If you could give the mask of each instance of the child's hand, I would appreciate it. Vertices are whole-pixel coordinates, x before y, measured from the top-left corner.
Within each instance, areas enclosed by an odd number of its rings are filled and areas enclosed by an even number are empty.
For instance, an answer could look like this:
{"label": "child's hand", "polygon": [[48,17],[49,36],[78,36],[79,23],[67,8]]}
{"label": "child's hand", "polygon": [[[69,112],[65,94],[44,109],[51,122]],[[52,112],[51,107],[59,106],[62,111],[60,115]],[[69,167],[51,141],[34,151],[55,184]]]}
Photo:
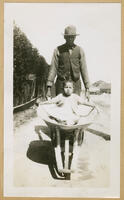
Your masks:
{"label": "child's hand", "polygon": [[55,104],[58,106],[62,106],[63,105],[63,101],[61,100],[60,100]]}

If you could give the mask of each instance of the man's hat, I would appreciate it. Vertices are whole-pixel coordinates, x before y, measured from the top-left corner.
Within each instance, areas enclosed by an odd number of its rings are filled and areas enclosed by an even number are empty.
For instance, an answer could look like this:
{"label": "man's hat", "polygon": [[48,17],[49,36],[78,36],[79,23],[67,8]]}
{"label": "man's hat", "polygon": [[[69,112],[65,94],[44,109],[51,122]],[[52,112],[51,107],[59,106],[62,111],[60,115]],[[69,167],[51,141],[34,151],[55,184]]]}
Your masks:
{"label": "man's hat", "polygon": [[71,25],[71,26],[66,27],[65,29],[64,36],[71,36],[69,35],[76,36],[80,34],[76,34],[76,27]]}

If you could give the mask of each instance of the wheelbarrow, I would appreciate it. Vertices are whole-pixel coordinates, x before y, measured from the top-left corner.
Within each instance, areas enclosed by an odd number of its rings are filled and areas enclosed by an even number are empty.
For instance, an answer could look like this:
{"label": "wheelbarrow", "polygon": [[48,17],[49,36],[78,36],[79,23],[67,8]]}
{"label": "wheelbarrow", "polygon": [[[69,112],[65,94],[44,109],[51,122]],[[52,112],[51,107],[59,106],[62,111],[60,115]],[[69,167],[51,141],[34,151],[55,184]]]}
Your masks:
{"label": "wheelbarrow", "polygon": [[[50,129],[51,131],[53,146],[54,144],[55,155],[57,167],[59,174],[63,174],[61,175],[64,176],[66,180],[70,180],[71,178],[71,173],[75,171],[76,169],[77,160],[78,156],[79,149],[78,142],[78,138],[80,131],[86,130],[86,128],[92,123],[88,123],[84,125],[75,125],[71,126],[54,123],[46,120],[44,120]],[[71,149],[70,147],[70,143],[72,142],[71,146],[73,147]],[[64,138],[64,141],[61,140],[61,138]],[[65,142],[64,143],[64,144],[61,143]]]}
{"label": "wheelbarrow", "polygon": [[[67,125],[60,123],[53,119],[55,118],[50,118],[50,117],[46,111],[45,115],[47,113],[46,117],[42,118],[45,122],[49,128],[51,133],[51,140],[54,147],[56,161],[57,169],[60,175],[65,177],[65,180],[70,180],[71,178],[71,173],[75,171],[78,158],[79,148],[78,142],[79,134],[85,130],[92,124],[94,120],[93,119],[96,115],[97,113],[95,107],[88,112],[88,114],[84,115],[83,119],[76,124],[72,125]],[[43,111],[44,110],[44,106],[42,105],[40,109],[41,110]],[[42,114],[40,113],[42,116],[43,114],[42,112]]]}

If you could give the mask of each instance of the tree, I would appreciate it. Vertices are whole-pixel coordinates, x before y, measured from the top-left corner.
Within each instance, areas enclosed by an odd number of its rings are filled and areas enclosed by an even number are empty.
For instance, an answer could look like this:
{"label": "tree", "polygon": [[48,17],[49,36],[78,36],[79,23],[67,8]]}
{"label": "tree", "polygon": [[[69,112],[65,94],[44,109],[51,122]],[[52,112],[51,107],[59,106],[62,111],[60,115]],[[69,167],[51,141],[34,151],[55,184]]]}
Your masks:
{"label": "tree", "polygon": [[[40,55],[37,49],[33,47],[33,46],[26,36],[20,29],[20,28],[15,25],[14,24],[13,34],[14,38],[13,61],[13,81],[14,87],[13,85],[14,99],[14,106],[24,103],[30,100],[38,95],[40,96],[44,96],[45,94],[45,90],[43,95],[43,92],[46,83],[46,79],[48,74],[48,69],[49,67],[44,57]],[[33,74],[34,80],[31,80],[28,78],[30,74]],[[35,91],[34,96],[32,96],[32,95],[35,88]]]}

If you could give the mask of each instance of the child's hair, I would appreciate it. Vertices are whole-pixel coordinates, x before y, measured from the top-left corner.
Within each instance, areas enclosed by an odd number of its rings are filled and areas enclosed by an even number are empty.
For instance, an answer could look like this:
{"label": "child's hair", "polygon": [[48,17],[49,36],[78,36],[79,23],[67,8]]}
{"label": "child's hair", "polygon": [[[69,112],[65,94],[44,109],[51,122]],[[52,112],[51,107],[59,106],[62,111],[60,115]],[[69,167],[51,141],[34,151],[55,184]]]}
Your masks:
{"label": "child's hair", "polygon": [[73,83],[73,81],[69,80],[67,80],[63,82],[63,89],[67,83],[71,83],[72,85],[73,86],[74,86]]}

